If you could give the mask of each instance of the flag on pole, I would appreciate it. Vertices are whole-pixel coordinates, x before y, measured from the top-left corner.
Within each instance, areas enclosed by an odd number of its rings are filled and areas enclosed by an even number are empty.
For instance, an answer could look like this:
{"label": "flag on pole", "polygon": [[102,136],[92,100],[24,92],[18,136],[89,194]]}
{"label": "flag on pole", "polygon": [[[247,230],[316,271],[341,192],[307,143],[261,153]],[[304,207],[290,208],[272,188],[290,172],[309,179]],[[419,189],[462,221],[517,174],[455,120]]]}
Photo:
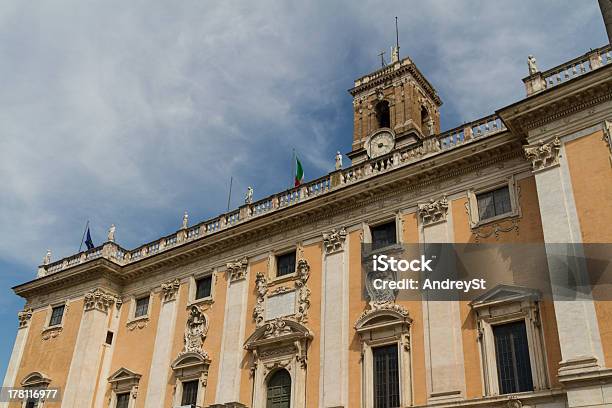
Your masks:
{"label": "flag on pole", "polygon": [[95,247],[91,237],[89,228],[87,228],[86,234],[86,238],[85,243],[88,250],[90,250],[94,248]]}
{"label": "flag on pole", "polygon": [[297,187],[301,185],[303,183],[304,179],[304,173],[302,165],[299,159],[296,154],[295,158],[296,162],[295,174],[294,181],[294,186]]}

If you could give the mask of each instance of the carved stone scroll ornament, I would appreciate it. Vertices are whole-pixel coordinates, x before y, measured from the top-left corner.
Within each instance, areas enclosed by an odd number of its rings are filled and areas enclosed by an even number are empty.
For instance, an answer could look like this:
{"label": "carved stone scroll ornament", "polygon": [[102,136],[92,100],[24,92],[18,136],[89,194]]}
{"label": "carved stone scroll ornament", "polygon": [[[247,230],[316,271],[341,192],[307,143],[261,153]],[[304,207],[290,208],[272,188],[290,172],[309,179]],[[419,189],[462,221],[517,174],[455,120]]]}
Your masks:
{"label": "carved stone scroll ornament", "polygon": [[377,310],[394,304],[397,295],[397,291],[386,287],[379,289],[375,287],[373,282],[378,279],[393,281],[397,280],[396,277],[396,272],[391,270],[383,271],[374,271],[371,265],[369,265],[369,269],[366,273],[365,287],[369,301],[370,310]]}
{"label": "carved stone scroll ornament", "polygon": [[118,309],[122,303],[115,295],[107,293],[98,288],[92,290],[86,294],[84,299],[85,303],[84,311],[98,310],[107,313],[110,308],[113,304],[116,304]]}
{"label": "carved stone scroll ornament", "polygon": [[561,145],[560,139],[556,138],[546,143],[542,141],[536,144],[525,146],[524,150],[526,158],[532,162],[533,171],[538,171],[558,165]]}
{"label": "carved stone scroll ornament", "polygon": [[298,291],[298,299],[297,312],[295,317],[297,321],[304,323],[307,321],[308,313],[310,306],[310,296],[311,292],[307,286],[307,282],[310,274],[310,267],[305,259],[299,259],[297,266],[297,272],[298,278],[295,283],[295,286]]}
{"label": "carved stone scroll ornament", "polygon": [[226,267],[230,278],[230,282],[232,282],[246,278],[247,269],[248,265],[248,261],[246,257],[241,260],[234,262],[227,263]]}
{"label": "carved stone scroll ornament", "polygon": [[612,121],[605,120],[604,124],[603,129],[604,130],[602,139],[606,144],[608,148],[610,156],[610,161],[612,165]]}
{"label": "carved stone scroll ornament", "polygon": [[33,313],[32,309],[24,309],[18,313],[19,329],[27,327],[31,318]]}
{"label": "carved stone scroll ornament", "polygon": [[176,299],[176,296],[180,287],[180,283],[179,279],[175,279],[175,280],[165,283],[161,285],[163,301],[166,302],[172,301]]}
{"label": "carved stone scroll ornament", "polygon": [[208,329],[208,320],[205,314],[196,306],[192,305],[189,309],[189,315],[187,320],[184,338],[184,346],[181,354],[194,352],[202,355],[205,353],[202,348]]}
{"label": "carved stone scroll ornament", "polygon": [[265,320],[265,310],[264,305],[265,299],[268,289],[267,285],[267,280],[265,276],[262,272],[258,272],[256,275],[255,285],[256,283],[257,298],[253,313],[253,318],[257,327],[261,327]]}
{"label": "carved stone scroll ornament", "polygon": [[344,228],[337,230],[334,228],[328,233],[323,233],[323,243],[326,253],[329,254],[337,252],[342,250],[346,239],[347,234]]}
{"label": "carved stone scroll ornament", "polygon": [[418,209],[418,214],[421,219],[423,225],[426,225],[446,220],[448,209],[448,201],[445,196],[437,200],[432,199],[427,203],[419,204]]}

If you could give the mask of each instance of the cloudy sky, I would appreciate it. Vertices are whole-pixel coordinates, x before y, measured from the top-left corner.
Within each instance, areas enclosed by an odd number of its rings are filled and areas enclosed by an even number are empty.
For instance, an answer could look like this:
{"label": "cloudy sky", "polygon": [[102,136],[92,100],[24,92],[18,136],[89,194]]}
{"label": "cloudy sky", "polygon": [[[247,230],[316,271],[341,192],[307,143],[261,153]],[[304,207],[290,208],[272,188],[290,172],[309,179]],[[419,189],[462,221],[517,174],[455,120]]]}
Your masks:
{"label": "cloudy sky", "polygon": [[128,249],[176,230],[186,209],[194,223],[225,211],[230,176],[234,177],[233,207],[238,205],[248,184],[255,187],[255,200],[286,188],[291,180],[291,148],[298,150],[308,179],[316,178],[333,168],[334,152],[350,150],[352,126],[351,98],[347,92],[354,79],[379,67],[378,53],[395,43],[394,16],[399,16],[401,53],[411,57],[443,98],[442,125],[444,130],[486,115],[525,96],[521,80],[527,73],[526,56],[534,53],[541,69],[550,68],[607,42],[596,0],[435,1],[384,1],[253,2],[186,0],[178,2],[145,0],[125,1],[32,1],[8,0],[0,3],[0,322],[8,329],[0,332],[0,380],[5,370],[17,326],[16,313],[24,303],[10,292],[10,286],[31,279],[47,248],[52,249],[54,260],[77,252],[86,220],[90,220],[94,242],[101,243],[111,222],[117,225],[117,242]]}

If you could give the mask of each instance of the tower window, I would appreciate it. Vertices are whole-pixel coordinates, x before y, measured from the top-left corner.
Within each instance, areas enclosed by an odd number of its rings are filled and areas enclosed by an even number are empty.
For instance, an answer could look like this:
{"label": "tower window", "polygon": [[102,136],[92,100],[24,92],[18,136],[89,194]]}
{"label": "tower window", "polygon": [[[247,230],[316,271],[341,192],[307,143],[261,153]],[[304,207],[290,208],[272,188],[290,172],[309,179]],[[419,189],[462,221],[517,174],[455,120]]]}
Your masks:
{"label": "tower window", "polygon": [[376,112],[376,116],[379,128],[390,128],[390,110],[388,101],[383,100],[378,103],[375,108]]}
{"label": "tower window", "polygon": [[428,110],[423,106],[421,106],[421,129],[423,133],[428,132],[425,134],[429,134],[429,128],[428,130],[429,123],[428,123],[430,119]]}

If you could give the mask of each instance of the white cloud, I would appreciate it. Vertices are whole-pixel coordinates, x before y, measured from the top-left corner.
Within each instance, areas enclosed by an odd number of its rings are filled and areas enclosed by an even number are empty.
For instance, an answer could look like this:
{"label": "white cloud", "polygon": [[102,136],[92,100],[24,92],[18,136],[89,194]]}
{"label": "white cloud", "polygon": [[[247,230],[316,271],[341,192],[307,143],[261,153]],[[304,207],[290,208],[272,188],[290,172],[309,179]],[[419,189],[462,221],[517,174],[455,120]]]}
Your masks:
{"label": "white cloud", "polygon": [[0,258],[35,265],[50,246],[59,257],[76,251],[85,219],[91,218],[95,241],[100,242],[109,223],[117,224],[120,244],[130,247],[177,229],[183,209],[189,208],[193,222],[224,211],[229,176],[235,176],[235,204],[248,184],[254,184],[257,198],[281,189],[288,185],[291,148],[299,150],[312,179],[332,167],[335,150],[347,151],[351,141],[352,123],[350,98],[346,93],[354,78],[376,68],[376,54],[394,42],[393,16],[399,15],[403,55],[410,54],[444,99],[443,114],[446,128],[488,113],[524,95],[520,79],[526,72],[526,55],[534,52],[544,69],[601,44],[604,30],[595,3],[576,8],[575,2],[457,2],[453,1],[411,2],[239,2],[181,1],[89,2],[75,1],[27,3],[16,0],[0,4],[0,77],[3,83],[0,102]]}

